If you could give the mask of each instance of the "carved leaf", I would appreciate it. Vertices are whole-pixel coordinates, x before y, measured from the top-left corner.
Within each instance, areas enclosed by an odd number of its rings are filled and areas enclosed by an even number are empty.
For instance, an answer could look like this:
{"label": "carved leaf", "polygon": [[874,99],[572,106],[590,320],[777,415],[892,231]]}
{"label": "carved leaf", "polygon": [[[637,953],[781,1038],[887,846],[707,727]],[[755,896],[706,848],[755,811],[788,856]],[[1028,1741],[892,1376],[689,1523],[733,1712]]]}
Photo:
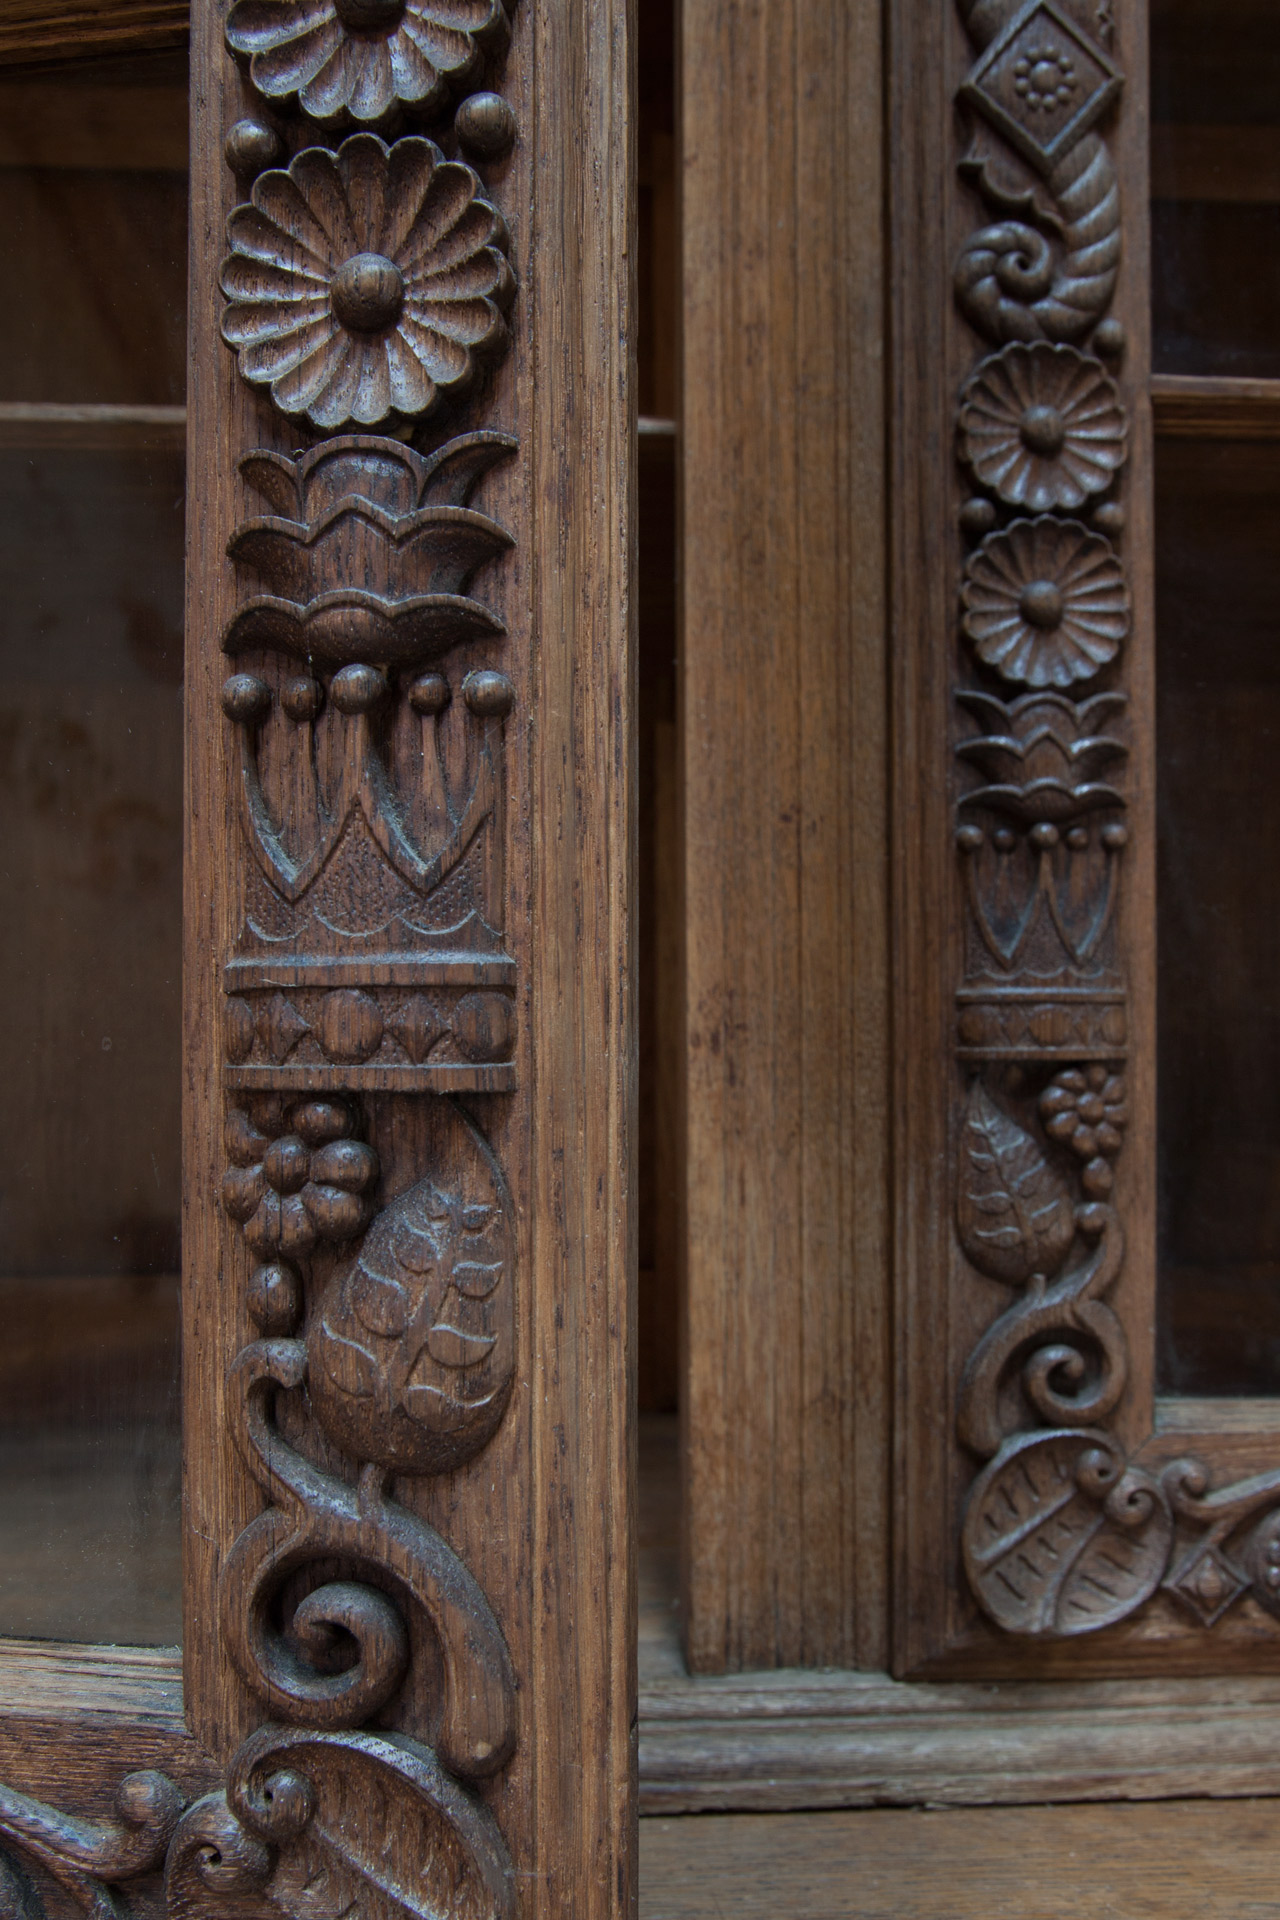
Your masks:
{"label": "carved leaf", "polygon": [[493,1348],[495,1342],[492,1336],[469,1334],[445,1322],[438,1322],[430,1331],[424,1349],[436,1363],[453,1370],[462,1370],[481,1363]]}
{"label": "carved leaf", "polygon": [[390,1203],[375,1220],[354,1262],[331,1279],[307,1339],[312,1407],[331,1438],[352,1455],[402,1471],[439,1473],[483,1447],[501,1415],[514,1369],[514,1234],[510,1204],[500,1170],[486,1143],[464,1115],[442,1103],[440,1147],[435,1171]]}
{"label": "carved leaf", "polygon": [[[507,1920],[514,1909],[512,1868],[490,1812],[446,1774],[430,1751],[402,1737],[369,1733],[331,1736],[267,1727],[249,1739],[229,1771],[228,1799],[246,1829],[280,1848],[267,1890],[284,1913],[312,1920]],[[284,1826],[281,1802],[291,1794],[309,1816],[300,1827],[296,1816]],[[299,1800],[293,1783],[306,1782]]]}
{"label": "carved leaf", "polygon": [[966,1255],[982,1273],[1011,1285],[1025,1284],[1034,1274],[1052,1275],[1061,1265],[1073,1243],[1075,1226],[1071,1194],[1066,1181],[1047,1161],[1032,1136],[997,1105],[979,1078],[973,1087],[965,1117],[958,1205],[958,1231]]}
{"label": "carved leaf", "polygon": [[1163,1576],[1174,1532],[1167,1500],[1156,1481],[1137,1470],[1128,1470],[1116,1443],[1099,1431],[1027,1434],[1008,1443],[973,1484],[961,1536],[966,1570],[973,1593],[988,1616],[1006,1632],[1036,1637],[1066,1637],[1097,1631],[1124,1619],[1147,1600]]}

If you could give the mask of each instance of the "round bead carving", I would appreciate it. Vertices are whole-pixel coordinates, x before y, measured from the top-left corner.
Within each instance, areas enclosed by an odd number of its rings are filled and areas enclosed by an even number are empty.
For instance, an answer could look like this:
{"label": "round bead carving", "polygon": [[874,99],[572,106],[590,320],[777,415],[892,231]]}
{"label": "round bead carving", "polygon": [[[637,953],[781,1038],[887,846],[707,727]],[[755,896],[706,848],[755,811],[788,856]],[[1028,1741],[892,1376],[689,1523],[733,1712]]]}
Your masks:
{"label": "round bead carving", "polygon": [[455,130],[463,150],[470,156],[480,160],[493,161],[505,155],[514,144],[517,128],[514,114],[508,102],[499,93],[482,92],[472,95],[461,103],[455,115]]}
{"label": "round bead carving", "polygon": [[403,275],[394,263],[381,254],[365,252],[354,255],[340,267],[330,283],[330,297],[333,313],[343,326],[355,332],[378,333],[395,324],[403,311],[405,288]]}

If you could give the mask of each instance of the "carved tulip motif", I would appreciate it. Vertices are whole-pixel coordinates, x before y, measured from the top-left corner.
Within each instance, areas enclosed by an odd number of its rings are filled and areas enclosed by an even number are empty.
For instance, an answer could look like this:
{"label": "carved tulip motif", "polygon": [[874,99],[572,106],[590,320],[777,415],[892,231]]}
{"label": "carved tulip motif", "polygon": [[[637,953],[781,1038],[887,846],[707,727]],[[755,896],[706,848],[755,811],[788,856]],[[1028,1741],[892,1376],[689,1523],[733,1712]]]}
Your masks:
{"label": "carved tulip motif", "polygon": [[1126,458],[1127,422],[1115,385],[1096,360],[1064,345],[1017,343],[980,364],[967,385],[959,421],[961,453],[978,480],[1006,504],[1033,513],[1077,509],[1108,488]]}
{"label": "carved tulip motif", "polygon": [[980,659],[1010,682],[1036,688],[1063,687],[1092,677],[1115,658],[1129,629],[1129,596],[1122,569],[1108,541],[1073,522],[1047,518],[1015,521],[1007,530],[991,534],[968,560],[963,588],[964,630]]}
{"label": "carved tulip motif", "polygon": [[237,207],[228,218],[229,253],[220,280],[228,301],[221,327],[247,381],[268,386],[278,408],[326,430],[423,416],[467,385],[481,360],[499,353],[507,341],[503,315],[515,288],[504,254],[505,228],[469,166],[446,159],[431,141],[406,137],[389,148],[373,134],[360,133],[332,153],[313,147],[297,155],[287,171],[267,171],[254,184],[251,202]]}
{"label": "carved tulip motif", "polygon": [[251,79],[258,92],[271,100],[295,100],[307,116],[324,123],[378,123],[398,105],[430,114],[473,80],[485,53],[501,53],[509,38],[509,25],[501,0],[237,0],[227,19],[226,38],[233,51],[249,61]]}

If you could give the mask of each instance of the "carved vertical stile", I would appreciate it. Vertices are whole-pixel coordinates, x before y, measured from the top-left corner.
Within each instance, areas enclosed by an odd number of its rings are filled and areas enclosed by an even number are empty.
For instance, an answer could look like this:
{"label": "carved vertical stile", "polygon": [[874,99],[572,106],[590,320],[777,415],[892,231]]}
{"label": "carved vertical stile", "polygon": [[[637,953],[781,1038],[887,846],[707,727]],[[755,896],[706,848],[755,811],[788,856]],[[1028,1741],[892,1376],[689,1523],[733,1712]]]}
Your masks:
{"label": "carved vertical stile", "polygon": [[501,1919],[529,1913],[625,1914],[630,1904],[633,1577],[628,1473],[630,1298],[630,401],[629,70],[626,11],[597,0],[554,12],[497,0],[221,0],[193,13],[192,356],[189,471],[186,1208],[187,1710],[200,1743],[226,1767],[222,1789],[191,1805],[159,1775],[124,1780],[116,1823],[89,1826],[0,1791],[0,1871],[16,1905],[34,1900],[18,1855],[106,1920],[120,1881],[164,1867],[171,1913]]}
{"label": "carved vertical stile", "polygon": [[[906,1416],[900,1662],[905,1669],[1081,1672],[1133,1667],[1209,1627],[1253,1650],[1272,1649],[1280,1580],[1275,1515],[1280,1476],[1269,1461],[1204,1462],[1154,1430],[1154,745],[1145,160],[1145,13],[1139,0],[957,0],[949,25],[898,22],[898,61],[929,39],[950,119],[918,97],[898,216],[908,300],[936,288],[936,351],[899,411],[899,462],[934,431],[939,455],[896,477],[900,501],[919,500],[922,524],[948,531],[926,557],[905,506],[897,523],[899,606],[911,637],[899,670],[899,797],[919,792],[923,766],[948,761],[950,778],[899,825],[900,883],[918,889],[933,927],[902,896],[898,921],[906,1048],[898,1109],[913,1212],[900,1226]],[[954,1421],[945,1440],[924,1412],[946,1366]],[[945,206],[945,218],[920,224],[911,184]],[[924,583],[908,579],[903,562],[932,569]]]}

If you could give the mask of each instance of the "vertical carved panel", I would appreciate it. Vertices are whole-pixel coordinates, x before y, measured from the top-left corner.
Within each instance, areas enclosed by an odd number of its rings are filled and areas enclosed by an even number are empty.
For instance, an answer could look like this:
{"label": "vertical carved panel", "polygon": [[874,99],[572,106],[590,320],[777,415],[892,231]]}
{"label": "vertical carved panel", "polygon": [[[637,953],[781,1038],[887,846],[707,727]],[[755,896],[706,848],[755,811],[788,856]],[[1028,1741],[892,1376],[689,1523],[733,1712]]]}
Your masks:
{"label": "vertical carved panel", "polygon": [[[1029,1672],[1133,1670],[1185,1645],[1192,1659],[1203,1628],[1272,1658],[1279,1476],[1263,1450],[1188,1455],[1152,1425],[1154,1149],[1150,424],[1146,401],[1143,8],[1070,0],[959,0],[949,22],[897,14],[897,70],[911,125],[896,214],[906,293],[898,340],[911,370],[900,405],[898,561],[901,896],[898,917],[904,1045],[898,1108],[909,1215],[900,1224],[907,1421],[900,1661],[907,1670]],[[934,1409],[944,1373],[951,1399],[950,1433],[940,1433]],[[948,789],[921,771],[949,764]]]}
{"label": "vertical carved panel", "polygon": [[38,1911],[25,1860],[102,1916],[119,1910],[114,1884],[165,1867],[172,1913],[494,1920],[525,1914],[624,1915],[630,1908],[634,1621],[628,1441],[631,993],[629,285],[617,262],[631,258],[627,16],[607,0],[549,15],[483,0],[219,0],[193,15],[193,314],[189,476],[186,1209],[187,1707],[197,1738],[226,1764],[224,1788],[191,1806],[159,1775],[124,1780],[115,1823],[90,1825],[0,1790],[0,1883],[15,1910]]}
{"label": "vertical carved panel", "polygon": [[[227,543],[237,590],[222,630],[224,749],[234,803],[229,940],[220,959],[227,1165],[220,1197],[243,1236],[246,1311],[258,1331],[229,1367],[224,1400],[227,1429],[264,1503],[228,1546],[217,1579],[224,1652],[269,1722],[238,1749],[224,1793],[186,1815],[169,1874],[177,1906],[225,1888],[208,1866],[210,1833],[250,1862],[238,1881],[290,1906],[318,1874],[338,1911],[397,1846],[400,1905],[495,1917],[513,1910],[514,1882],[503,1838],[473,1784],[502,1771],[516,1747],[515,1674],[501,1624],[459,1549],[421,1513],[413,1482],[461,1468],[493,1440],[511,1398],[519,1279],[512,1201],[493,1149],[457,1095],[515,1093],[518,969],[508,938],[508,732],[517,702],[507,625],[488,593],[518,543],[487,503],[493,470],[520,458],[500,369],[518,294],[505,218],[466,151],[498,158],[519,134],[513,110],[495,92],[454,123],[460,96],[499,74],[510,36],[501,6],[317,8],[283,0],[239,0],[226,19],[226,49],[243,63],[257,106],[230,130],[224,166],[236,179],[220,276],[220,335],[254,404],[238,411],[254,440],[224,453],[238,470],[241,511]],[[428,1160],[417,1164],[397,1102],[429,1102]],[[395,1740],[360,1733],[391,1716]]]}

